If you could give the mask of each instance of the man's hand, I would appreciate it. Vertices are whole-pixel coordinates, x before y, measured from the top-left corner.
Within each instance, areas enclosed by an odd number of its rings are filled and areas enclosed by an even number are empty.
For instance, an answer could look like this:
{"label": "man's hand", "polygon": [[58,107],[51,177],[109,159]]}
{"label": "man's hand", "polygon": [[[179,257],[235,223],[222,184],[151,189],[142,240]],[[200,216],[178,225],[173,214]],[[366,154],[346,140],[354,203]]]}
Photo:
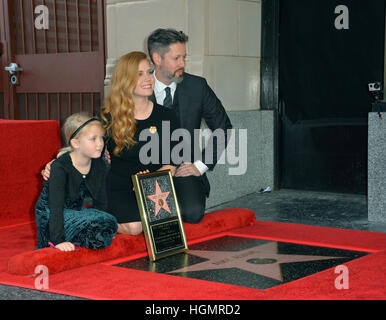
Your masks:
{"label": "man's hand", "polygon": [[41,171],[41,173],[43,177],[43,179],[47,181],[49,179],[50,175],[50,169],[51,165],[54,160],[50,161],[50,162],[46,164],[45,169]]}
{"label": "man's hand", "polygon": [[175,175],[177,177],[195,176],[199,176],[201,175],[199,171],[195,165],[190,163],[182,163],[177,169]]}
{"label": "man's hand", "polygon": [[75,249],[75,245],[70,242],[63,242],[58,244],[54,247],[60,250],[61,251],[74,251]]}
{"label": "man's hand", "polygon": [[111,159],[109,151],[108,151],[106,147],[105,152],[105,158],[109,165],[110,163],[111,165]]}

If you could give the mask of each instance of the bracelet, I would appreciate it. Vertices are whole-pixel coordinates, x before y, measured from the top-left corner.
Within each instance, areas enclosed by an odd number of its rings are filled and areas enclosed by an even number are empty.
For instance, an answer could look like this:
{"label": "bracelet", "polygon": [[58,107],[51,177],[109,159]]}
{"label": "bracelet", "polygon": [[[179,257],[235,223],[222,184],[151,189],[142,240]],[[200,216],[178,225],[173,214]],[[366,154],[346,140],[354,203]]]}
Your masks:
{"label": "bracelet", "polygon": [[51,242],[48,242],[48,244],[51,248],[56,249],[55,245]]}

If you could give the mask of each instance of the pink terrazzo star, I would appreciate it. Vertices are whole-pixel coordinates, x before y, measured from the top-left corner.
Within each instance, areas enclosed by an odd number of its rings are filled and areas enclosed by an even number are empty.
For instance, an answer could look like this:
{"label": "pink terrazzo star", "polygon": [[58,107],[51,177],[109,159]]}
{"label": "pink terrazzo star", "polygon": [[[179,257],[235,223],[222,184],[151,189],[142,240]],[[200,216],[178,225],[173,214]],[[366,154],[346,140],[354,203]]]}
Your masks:
{"label": "pink terrazzo star", "polygon": [[[184,267],[180,269],[171,271],[169,273],[187,272],[196,271],[211,270],[229,268],[236,268],[240,269],[274,279],[283,282],[282,272],[280,264],[285,263],[322,260],[337,259],[341,257],[329,256],[299,255],[293,254],[278,254],[278,242],[271,242],[266,244],[260,245],[240,251],[216,251],[194,250],[189,250],[188,253],[192,255],[207,259],[207,261]],[[259,259],[267,261],[266,263],[260,264],[253,263],[254,260],[258,261]]]}
{"label": "pink terrazzo star", "polygon": [[157,217],[158,214],[161,208],[162,208],[169,213],[171,213],[171,212],[166,200],[170,193],[170,191],[168,192],[162,192],[157,180],[156,179],[155,187],[156,189],[155,194],[146,196],[155,203],[155,216]]}

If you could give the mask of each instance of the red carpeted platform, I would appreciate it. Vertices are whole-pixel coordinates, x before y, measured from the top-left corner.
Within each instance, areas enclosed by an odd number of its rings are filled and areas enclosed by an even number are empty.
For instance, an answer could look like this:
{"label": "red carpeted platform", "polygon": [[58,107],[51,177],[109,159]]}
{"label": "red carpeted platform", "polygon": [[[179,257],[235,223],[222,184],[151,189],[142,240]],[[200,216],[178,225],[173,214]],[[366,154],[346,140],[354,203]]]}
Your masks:
{"label": "red carpeted platform", "polygon": [[[34,222],[34,206],[42,188],[40,172],[44,165],[53,158],[60,146],[59,124],[55,121],[15,121],[1,120],[0,125],[0,147],[3,151],[0,161],[0,283],[10,285],[93,299],[199,300],[278,299],[386,299],[386,294],[384,285],[386,278],[386,234],[270,222],[255,221],[254,213],[244,209],[228,209],[207,214],[201,223],[196,225],[184,224],[188,244],[226,235],[245,237],[370,252],[371,254],[345,263],[350,273],[350,286],[348,290],[337,290],[334,284],[337,275],[332,268],[270,289],[261,290],[214,282],[180,277],[171,275],[114,267],[111,260],[146,254],[145,242],[142,235],[136,237],[117,235],[110,247],[103,250],[95,251],[84,249],[73,252],[62,252],[52,249],[34,250],[36,243],[36,228]],[[47,289],[43,289],[39,284],[39,276],[34,275],[37,265],[43,265],[48,268]]]}
{"label": "red carpeted platform", "polygon": [[[104,249],[98,250],[93,250],[82,248],[80,250],[70,253],[48,248],[23,252],[14,256],[9,260],[8,271],[13,274],[22,275],[30,275],[34,273],[36,266],[41,265],[47,266],[51,274],[83,266],[104,261],[128,256],[146,251],[145,240],[143,234],[136,236],[117,234],[110,246]],[[184,229],[188,241],[191,240],[232,229],[254,224],[255,220],[255,216],[254,212],[244,209],[227,209],[206,214],[200,224],[192,224],[184,223]]]}
{"label": "red carpeted platform", "polygon": [[[334,268],[323,271],[304,278],[268,289],[260,290],[202,280],[190,279],[171,275],[114,267],[112,261],[91,264],[55,273],[49,275],[49,288],[45,291],[93,299],[129,299],[162,300],[203,300],[300,299],[386,299],[386,294],[384,286],[386,271],[386,234],[282,223],[256,221],[253,226],[241,227],[211,235],[201,233],[204,229],[209,230],[220,221],[215,222],[220,216],[223,220],[234,219],[231,208],[226,212],[209,213],[206,218],[212,222],[204,225],[194,225],[192,229],[186,228],[189,240],[187,244],[226,235],[272,240],[369,252],[369,255],[345,263],[349,271],[349,290],[338,290],[335,286],[336,275]],[[0,283],[28,288],[36,289],[36,279],[31,276],[13,275],[8,270],[8,263],[17,256],[21,257],[28,250],[33,250],[34,243],[33,224],[23,225],[0,229]],[[69,253],[54,253],[63,255],[61,262],[72,264],[81,251]],[[137,253],[132,252],[132,256],[143,256],[147,252]],[[242,209],[237,209],[235,216],[244,214]],[[142,238],[138,236],[136,241],[143,244]],[[196,236],[201,237],[192,240]]]}
{"label": "red carpeted platform", "polygon": [[44,121],[2,120],[0,123],[0,148],[1,152],[0,161],[0,226],[4,226],[21,223],[34,220],[34,207],[42,187],[42,180],[40,172],[44,165],[54,158],[61,145],[59,123],[56,121]]}

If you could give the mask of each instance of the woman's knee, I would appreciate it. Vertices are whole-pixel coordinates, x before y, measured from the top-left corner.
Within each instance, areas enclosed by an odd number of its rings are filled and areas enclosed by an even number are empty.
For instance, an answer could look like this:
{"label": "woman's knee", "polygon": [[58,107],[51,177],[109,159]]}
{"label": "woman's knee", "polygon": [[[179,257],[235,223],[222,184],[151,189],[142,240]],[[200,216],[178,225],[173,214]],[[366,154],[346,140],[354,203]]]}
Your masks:
{"label": "woman's knee", "polygon": [[142,226],[141,222],[132,222],[130,223],[126,223],[118,224],[118,233],[133,235],[139,235],[142,231]]}

